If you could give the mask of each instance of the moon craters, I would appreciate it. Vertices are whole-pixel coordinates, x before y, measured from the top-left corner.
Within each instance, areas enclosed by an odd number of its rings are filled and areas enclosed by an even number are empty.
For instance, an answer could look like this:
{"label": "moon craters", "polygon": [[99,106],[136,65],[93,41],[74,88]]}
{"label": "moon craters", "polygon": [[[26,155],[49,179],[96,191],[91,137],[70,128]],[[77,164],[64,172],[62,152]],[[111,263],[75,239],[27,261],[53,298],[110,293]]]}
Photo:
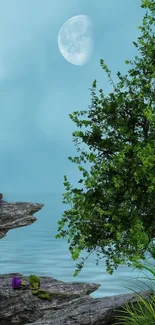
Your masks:
{"label": "moon craters", "polygon": [[75,16],[66,21],[59,31],[58,40],[58,42],[59,50],[66,60],[75,65],[82,65],[88,62],[92,54],[93,49],[94,45],[92,37],[92,25],[91,21],[89,17],[85,15],[78,15],[80,16]]}

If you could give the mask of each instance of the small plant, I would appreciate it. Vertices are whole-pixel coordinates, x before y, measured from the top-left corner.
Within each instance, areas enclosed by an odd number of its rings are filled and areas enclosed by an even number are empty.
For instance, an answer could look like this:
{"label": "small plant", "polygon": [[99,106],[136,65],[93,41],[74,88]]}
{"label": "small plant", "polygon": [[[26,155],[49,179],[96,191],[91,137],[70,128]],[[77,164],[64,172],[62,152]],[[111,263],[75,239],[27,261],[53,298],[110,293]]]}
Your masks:
{"label": "small plant", "polygon": [[30,288],[33,295],[37,295],[40,298],[50,300],[52,299],[52,294],[51,294],[44,290],[40,289],[40,282],[39,278],[35,275],[31,275],[29,276],[29,280],[30,284],[29,285],[25,284],[25,282],[21,280],[17,277],[13,277],[12,280],[12,287],[13,289],[17,289],[24,288],[22,289]]}

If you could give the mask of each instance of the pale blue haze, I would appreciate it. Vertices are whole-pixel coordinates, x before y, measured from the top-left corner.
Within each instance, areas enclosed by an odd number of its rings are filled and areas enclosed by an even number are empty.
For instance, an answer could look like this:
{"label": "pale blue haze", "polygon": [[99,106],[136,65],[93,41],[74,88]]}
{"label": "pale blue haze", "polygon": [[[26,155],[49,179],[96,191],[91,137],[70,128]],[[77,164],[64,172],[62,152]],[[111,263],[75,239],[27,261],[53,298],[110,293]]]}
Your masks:
{"label": "pale blue haze", "polygon": [[[67,157],[77,154],[72,140],[72,132],[77,128],[69,118],[68,114],[78,110],[87,109],[91,102],[89,89],[93,80],[97,79],[99,88],[103,88],[106,94],[112,89],[104,72],[100,67],[100,58],[104,59],[112,73],[113,81],[117,82],[116,71],[124,73],[128,70],[124,62],[127,58],[132,60],[137,52],[131,41],[135,41],[140,33],[135,27],[141,24],[145,10],[140,8],[141,0],[91,0],[32,0],[0,0],[0,182],[0,192],[4,193],[4,198],[9,201],[25,201],[40,202],[45,204],[44,209],[38,213],[38,221],[31,226],[13,230],[0,242],[0,273],[19,272],[26,274],[33,273],[43,275],[47,274],[65,281],[88,281],[102,283],[102,287],[94,294],[98,297],[126,292],[123,288],[121,283],[130,275],[128,267],[122,266],[111,276],[105,273],[105,265],[103,260],[97,267],[93,258],[88,262],[79,277],[73,278],[75,265],[69,254],[66,241],[53,239],[57,229],[57,221],[66,207],[61,204],[61,196],[64,190],[63,183],[63,176],[66,175],[75,187],[80,175],[75,165],[68,161]],[[87,15],[91,18],[94,28],[94,42],[95,46],[91,60],[85,66],[76,66],[71,64],[63,58],[59,51],[57,41],[59,31],[64,22],[73,16],[82,14]]]}

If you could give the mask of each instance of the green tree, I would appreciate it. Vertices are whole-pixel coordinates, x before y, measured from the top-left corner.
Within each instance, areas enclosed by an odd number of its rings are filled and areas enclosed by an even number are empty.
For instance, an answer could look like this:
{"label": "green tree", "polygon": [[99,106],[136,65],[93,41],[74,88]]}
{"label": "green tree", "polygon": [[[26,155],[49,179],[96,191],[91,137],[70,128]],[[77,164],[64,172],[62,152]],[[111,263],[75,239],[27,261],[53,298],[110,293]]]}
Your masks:
{"label": "green tree", "polygon": [[[107,97],[100,88],[97,94],[97,83],[94,79],[91,90],[91,104],[88,110],[74,112],[69,115],[71,119],[81,130],[73,132],[74,141],[79,155],[73,158],[68,156],[70,161],[77,164],[83,176],[78,182],[82,188],[74,188],[64,175],[64,184],[66,191],[63,195],[63,203],[70,205],[70,209],[64,212],[58,223],[58,232],[55,238],[68,237],[69,249],[74,260],[78,259],[82,251],[86,251],[89,255],[76,265],[75,276],[80,272],[84,265],[85,260],[92,254],[96,254],[97,258],[96,263],[104,257],[106,261],[106,271],[111,274],[121,264],[126,264],[130,267],[136,260],[145,259],[145,254],[153,244],[153,239],[155,235],[155,35],[154,31],[155,21],[155,5],[154,0],[142,0],[141,7],[146,9],[142,27],[138,27],[142,35],[133,43],[140,55],[135,57],[133,61],[124,61],[131,67],[125,77],[118,72],[119,81],[116,86],[111,77],[111,72],[107,67],[103,60],[99,60],[101,67],[107,74],[109,80],[113,86],[113,91]],[[81,143],[85,144],[87,150],[81,149]]]}

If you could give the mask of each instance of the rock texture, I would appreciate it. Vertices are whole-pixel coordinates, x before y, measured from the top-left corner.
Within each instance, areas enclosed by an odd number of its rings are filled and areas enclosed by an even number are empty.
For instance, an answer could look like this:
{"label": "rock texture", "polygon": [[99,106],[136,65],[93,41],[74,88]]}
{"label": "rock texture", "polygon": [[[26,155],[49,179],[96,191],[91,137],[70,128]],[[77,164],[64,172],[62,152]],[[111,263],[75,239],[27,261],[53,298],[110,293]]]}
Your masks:
{"label": "rock texture", "polygon": [[10,203],[5,201],[1,201],[3,202],[0,202],[0,239],[4,237],[8,231],[9,230],[14,228],[21,227],[29,225],[33,223],[38,219],[32,215],[34,213],[38,211],[44,206],[43,204],[35,203],[16,202]]}
{"label": "rock texture", "polygon": [[[99,298],[94,299],[88,295],[98,289],[100,285],[93,283],[86,283],[78,282],[66,283],[62,281],[59,281],[51,277],[43,276],[39,277],[40,281],[40,287],[53,294],[53,297],[51,301],[42,299],[32,294],[30,288],[22,289],[12,289],[11,284],[11,280],[13,276],[16,276],[23,280],[28,284],[28,277],[18,273],[16,274],[8,274],[0,275],[0,325],[7,325],[15,324],[22,325],[24,324],[29,325],[70,325],[87,325],[91,324],[98,325],[111,325],[115,322],[113,316],[118,315],[118,309],[128,302],[136,303],[136,298],[134,294],[125,294],[116,296]],[[140,292],[143,296],[149,299],[151,292]]]}
{"label": "rock texture", "polygon": [[[59,281],[51,277],[43,276],[39,277],[40,281],[40,288],[43,289],[52,294],[52,299],[48,300],[42,299],[37,296],[32,294],[31,289],[27,287],[18,289],[13,289],[11,283],[12,277],[16,276],[29,285],[28,277],[18,273],[14,273],[10,274],[0,274],[0,325],[84,325],[112,325],[117,321],[117,324],[122,325],[114,317],[121,315],[120,310],[124,307],[126,303],[133,304],[136,308],[138,296],[137,298],[135,294],[126,294],[94,299],[88,295],[99,288],[100,284],[78,282],[66,283],[62,281]],[[10,203],[3,201],[0,206],[0,238],[4,237],[9,229],[30,225],[38,219],[32,215],[43,207],[43,204],[19,202],[14,203]],[[143,292],[145,291],[139,293],[146,299],[151,299],[151,291]],[[63,271],[63,264],[62,266],[62,273]]]}

